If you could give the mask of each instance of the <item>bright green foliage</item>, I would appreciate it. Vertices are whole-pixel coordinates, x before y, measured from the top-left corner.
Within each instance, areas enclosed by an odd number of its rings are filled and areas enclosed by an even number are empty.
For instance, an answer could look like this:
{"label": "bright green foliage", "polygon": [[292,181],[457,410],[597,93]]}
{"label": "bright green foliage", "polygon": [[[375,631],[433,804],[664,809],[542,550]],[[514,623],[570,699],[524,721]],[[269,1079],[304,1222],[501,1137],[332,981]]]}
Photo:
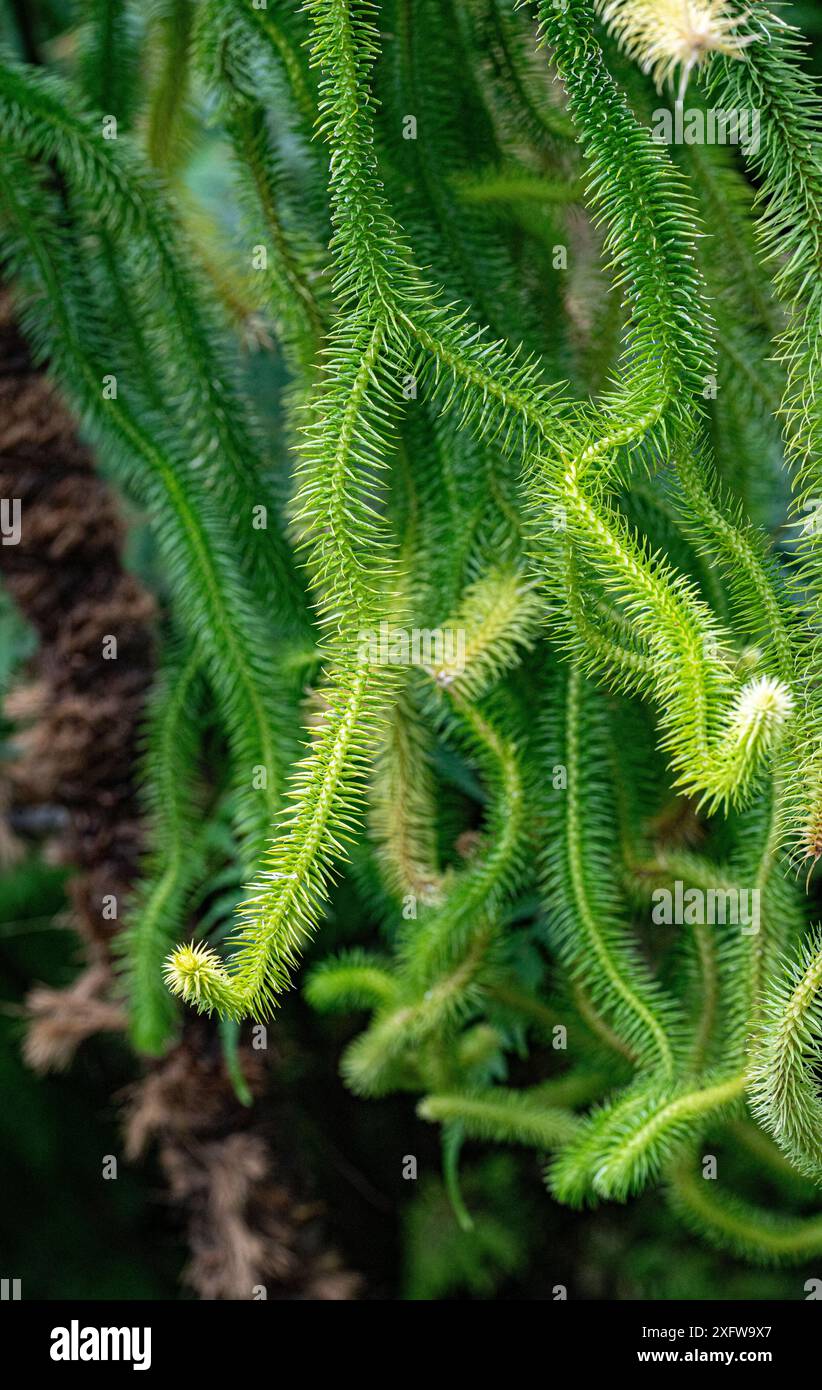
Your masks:
{"label": "bright green foliage", "polygon": [[822,944],[818,933],[804,944],[786,972],[783,968],[766,1002],[762,1031],[757,1043],[752,1080],[752,1096],[754,1111],[801,1171],[819,1181],[822,1176],[822,1107],[817,1074],[822,1046]]}
{"label": "bright green foliage", "polygon": [[[763,1172],[786,1165],[820,1179],[820,947],[795,869],[822,856],[822,714],[820,710],[820,213],[819,102],[793,32],[755,0],[695,55],[647,20],[653,5],[452,0],[281,0],[152,6],[146,42],[147,97],[112,141],[104,137],[106,51],[134,73],[139,25],[130,5],[88,5],[73,77],[35,71],[9,58],[0,70],[2,244],[34,344],[69,394],[113,478],[147,512],[165,568],[172,625],[184,643],[161,677],[148,726],[145,772],[150,853],[123,944],[134,1044],[159,1053],[173,1035],[180,1002],[229,1022],[268,1019],[325,918],[344,946],[311,966],[304,990],[315,1009],[369,1015],[341,1058],[343,1080],[360,1096],[417,1093],[420,1118],[443,1127],[444,1186],[465,1231],[471,1224],[457,1169],[467,1141],[514,1144],[553,1154],[546,1185],[565,1204],[620,1200],[660,1182],[686,1225],[750,1261],[800,1260],[821,1245],[802,1182],[785,1183],[787,1210],[765,1213],[700,1176],[701,1146],[744,1127]],[[760,112],[756,197],[735,151],[709,145],[666,148],[651,136],[650,113],[669,104],[641,74],[690,77],[689,102]],[[230,230],[247,275],[237,296],[202,244],[186,148],[203,136],[203,109],[229,165],[240,225]],[[234,930],[182,944],[193,900],[217,865],[206,827],[228,814],[247,887]],[[276,341],[283,377],[270,439],[257,420],[223,313],[248,296]],[[479,1221],[473,1243],[513,1268],[517,1251]],[[804,521],[799,546],[774,541],[789,505]],[[527,1059],[528,1084],[509,1085],[514,1058]],[[678,919],[656,915],[667,894]]]}

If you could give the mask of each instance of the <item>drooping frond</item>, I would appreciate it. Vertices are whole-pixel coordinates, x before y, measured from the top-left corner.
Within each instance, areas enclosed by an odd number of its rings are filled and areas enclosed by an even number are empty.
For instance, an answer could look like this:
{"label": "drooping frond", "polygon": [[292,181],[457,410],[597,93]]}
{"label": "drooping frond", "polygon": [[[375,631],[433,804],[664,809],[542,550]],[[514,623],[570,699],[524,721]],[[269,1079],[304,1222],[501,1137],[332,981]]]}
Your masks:
{"label": "drooping frond", "polygon": [[560,1198],[578,1202],[585,1197],[623,1201],[659,1177],[679,1149],[704,1122],[740,1102],[744,1092],[745,1076],[740,1074],[724,1077],[705,1076],[700,1087],[664,1087],[657,1081],[640,1080],[618,1100],[597,1110],[586,1126],[558,1158],[551,1172],[551,1186]]}
{"label": "drooping frond", "polygon": [[537,1088],[530,1092],[522,1092],[501,1088],[483,1092],[426,1096],[419,1104],[417,1112],[422,1119],[443,1124],[458,1122],[466,1134],[473,1138],[523,1144],[549,1150],[565,1142],[575,1134],[575,1121],[571,1114],[546,1104]]}
{"label": "drooping frond", "polygon": [[679,1167],[674,1171],[669,1188],[669,1198],[674,1211],[693,1231],[721,1250],[727,1250],[740,1257],[763,1265],[798,1264],[819,1253],[822,1246],[822,1220],[819,1216],[791,1217],[758,1208],[733,1193],[715,1191],[717,1183],[706,1180],[691,1168]]}
{"label": "drooping frond", "polygon": [[188,897],[203,868],[205,827],[196,791],[196,766],[198,750],[198,706],[202,697],[202,660],[195,648],[171,662],[153,696],[153,707],[147,729],[144,759],[144,800],[148,816],[149,856],[138,891],[128,910],[128,926],[118,941],[118,951],[122,952],[134,1044],[138,1051],[160,1055],[173,1035],[175,1015],[174,1003],[162,980],[162,962],[174,939]]}
{"label": "drooping frond", "polygon": [[550,833],[544,861],[542,889],[548,916],[548,930],[573,979],[579,980],[597,1012],[601,1012],[625,1045],[648,1065],[670,1075],[675,1067],[671,1031],[677,1012],[644,968],[619,913],[613,869],[608,867],[611,814],[592,773],[607,755],[603,735],[603,718],[595,695],[578,670],[570,669],[556,688],[543,746],[543,797]]}
{"label": "drooping frond", "polygon": [[822,943],[818,932],[806,942],[770,988],[765,1004],[763,1025],[756,1043],[751,1076],[751,1100],[756,1115],[800,1171],[822,1183],[822,1096],[817,1070],[822,1050]]}

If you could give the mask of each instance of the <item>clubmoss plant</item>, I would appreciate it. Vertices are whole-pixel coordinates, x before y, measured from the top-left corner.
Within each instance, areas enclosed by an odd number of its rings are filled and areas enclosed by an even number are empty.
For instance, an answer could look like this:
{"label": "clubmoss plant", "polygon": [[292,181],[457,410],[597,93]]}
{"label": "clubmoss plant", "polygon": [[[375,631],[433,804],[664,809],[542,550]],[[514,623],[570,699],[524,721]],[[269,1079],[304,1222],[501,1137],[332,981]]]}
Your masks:
{"label": "clubmoss plant", "polygon": [[[207,1],[161,6],[145,37],[135,5],[89,4],[72,74],[36,71],[7,54],[0,69],[2,247],[33,344],[61,384],[122,491],[147,514],[162,562],[172,638],[146,730],[147,869],[121,941],[135,1047],[162,1054],[185,1006],[227,1020],[267,1022],[310,948],[305,991],[314,1008],[370,1015],[341,1058],[342,1078],[360,1096],[417,1092],[421,1119],[442,1126],[445,1177],[461,1222],[457,1158],[466,1139],[552,1151],[546,1184],[562,1203],[620,1200],[660,1182],[686,1226],[749,1260],[799,1260],[822,1251],[820,1221],[805,1210],[822,1172],[822,951],[809,900],[822,847],[820,293],[820,103],[783,5],[613,0],[515,6],[508,0],[313,0]],[[703,1147],[745,1121],[746,1109],[797,1170],[772,1214],[702,1179]],[[185,143],[205,122],[224,153],[240,221],[233,243],[252,271],[218,272],[190,177]],[[759,147],[663,146],[649,124],[666,82],[679,78],[678,97],[759,115]],[[218,871],[213,825],[227,826],[246,886],[234,928],[182,944],[193,899]],[[277,427],[239,364],[247,302],[278,344]],[[359,908],[337,954],[313,944],[343,874]],[[682,920],[661,925],[652,910],[663,894],[688,904]],[[528,1057],[528,1084],[508,1085],[513,1056]]]}

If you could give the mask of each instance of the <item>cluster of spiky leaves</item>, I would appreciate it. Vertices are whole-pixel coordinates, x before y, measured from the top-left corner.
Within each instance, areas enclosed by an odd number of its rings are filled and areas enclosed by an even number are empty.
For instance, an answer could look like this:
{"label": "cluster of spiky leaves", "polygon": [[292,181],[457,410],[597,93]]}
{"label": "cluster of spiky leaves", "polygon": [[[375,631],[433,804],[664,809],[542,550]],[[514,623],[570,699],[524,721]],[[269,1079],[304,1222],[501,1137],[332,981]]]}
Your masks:
{"label": "cluster of spiky leaves", "polygon": [[[112,476],[149,517],[163,562],[173,640],[147,728],[145,774],[150,853],[124,938],[124,976],[138,1049],[162,1052],[184,1004],[226,1019],[267,1020],[324,915],[344,865],[364,923],[358,944],[310,969],[305,990],[314,1007],[372,1015],[341,1059],[344,1081],[363,1096],[419,1092],[419,1116],[442,1127],[445,1180],[464,1223],[456,1166],[462,1142],[475,1139],[556,1150],[547,1181],[561,1202],[619,1200],[660,1180],[686,1223],[748,1259],[800,1259],[822,1247],[803,1182],[820,1176],[822,954],[794,871],[822,855],[822,717],[819,702],[819,212],[822,201],[818,101],[793,32],[764,6],[690,5],[691,30],[671,29],[672,5],[541,2],[534,14],[506,0],[319,0],[168,3],[152,7],[147,36],[127,3],[88,5],[71,80],[6,58],[0,70],[2,244],[33,342],[71,397]],[[664,148],[651,134],[652,84],[683,66],[722,107],[761,114],[761,146],[747,150],[758,193],[727,148]],[[711,1190],[698,1166],[705,1144],[739,1122],[745,1105],[798,1171],[784,1195],[799,1209],[773,1215]],[[230,159],[246,269],[232,274],[187,180],[186,145],[206,113]],[[252,323],[275,336],[285,374],[279,435],[269,441],[243,388],[234,349]],[[176,947],[202,883],[226,857],[225,825],[248,886],[235,928]],[[799,548],[772,541],[789,475],[806,522]],[[688,901],[683,921],[661,928],[651,908],[665,894]],[[528,1056],[529,1085],[506,1085],[513,1056]],[[693,905],[723,904],[718,923]]]}

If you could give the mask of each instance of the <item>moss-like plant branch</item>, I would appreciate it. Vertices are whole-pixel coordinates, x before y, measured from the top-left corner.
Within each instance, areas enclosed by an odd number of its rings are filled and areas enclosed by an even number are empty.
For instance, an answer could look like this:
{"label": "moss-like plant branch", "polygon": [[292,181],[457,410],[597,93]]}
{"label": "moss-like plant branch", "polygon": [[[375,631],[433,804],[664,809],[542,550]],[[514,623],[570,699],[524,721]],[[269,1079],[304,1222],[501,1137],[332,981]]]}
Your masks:
{"label": "moss-like plant branch", "polygon": [[[356,916],[338,954],[312,963],[305,991],[314,1008],[370,1015],[342,1056],[343,1079],[361,1096],[415,1091],[424,1120],[442,1125],[446,1183],[466,1225],[456,1168],[466,1142],[522,1144],[554,1152],[547,1186],[567,1203],[618,1200],[660,1182],[687,1226],[747,1259],[799,1259],[819,1246],[818,1222],[793,1209],[772,1215],[704,1187],[694,1165],[702,1137],[745,1131],[771,1176],[783,1156],[797,1176],[785,1200],[800,1204],[806,1178],[820,1181],[820,947],[789,859],[811,869],[822,853],[820,654],[820,104],[794,32],[760,0],[682,7],[609,0],[515,7],[506,0],[386,0],[163,3],[149,31],[142,102],[133,7],[118,0],[86,7],[73,74],[36,71],[10,57],[0,62],[0,244],[33,343],[81,416],[106,468],[145,516],[156,540],[175,640],[146,725],[147,857],[122,943],[133,1043],[156,1055],[170,1044],[184,1004],[226,1022],[270,1019],[331,903]],[[729,110],[757,110],[762,138],[744,149],[754,181],[719,148],[666,149],[647,124],[655,94],[642,73]],[[192,203],[186,140],[202,136],[202,101],[221,136],[240,216],[219,227],[244,273],[239,311],[214,252],[215,220]],[[212,874],[213,830],[231,820],[220,851],[246,885],[232,932],[203,929],[186,942],[191,905]],[[257,344],[277,343],[277,369],[243,373],[234,332],[252,304]],[[509,1086],[511,1055],[537,1053],[542,1085]],[[660,924],[653,906],[665,894],[694,912]],[[778,534],[782,503],[802,521],[798,544]]]}

